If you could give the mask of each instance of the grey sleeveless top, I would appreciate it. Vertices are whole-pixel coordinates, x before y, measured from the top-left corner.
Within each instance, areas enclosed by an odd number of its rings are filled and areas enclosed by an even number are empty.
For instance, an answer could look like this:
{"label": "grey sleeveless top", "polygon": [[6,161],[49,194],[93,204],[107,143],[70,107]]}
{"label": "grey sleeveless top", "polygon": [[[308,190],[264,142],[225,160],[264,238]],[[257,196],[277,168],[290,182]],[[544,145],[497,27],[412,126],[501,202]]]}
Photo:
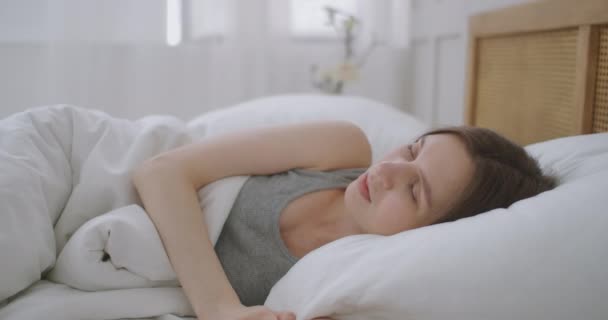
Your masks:
{"label": "grey sleeveless top", "polygon": [[308,170],[296,169],[285,172],[266,176],[252,176],[244,184],[237,197],[215,246],[215,250],[230,282],[243,304],[247,306],[262,305],[274,284],[299,260],[290,254],[280,235],[279,224],[279,216],[289,202],[307,193],[326,189],[344,188],[366,170],[364,169],[347,169],[323,172]]}

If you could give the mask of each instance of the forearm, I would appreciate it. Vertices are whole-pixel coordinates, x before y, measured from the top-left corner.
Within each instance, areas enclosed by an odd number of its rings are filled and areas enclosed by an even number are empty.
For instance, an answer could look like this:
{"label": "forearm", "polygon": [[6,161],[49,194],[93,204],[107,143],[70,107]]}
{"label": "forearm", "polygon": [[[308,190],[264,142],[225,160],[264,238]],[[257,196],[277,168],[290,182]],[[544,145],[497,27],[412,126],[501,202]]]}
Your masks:
{"label": "forearm", "polygon": [[134,173],[133,180],[147,213],[153,222],[161,238],[162,242],[185,293],[200,320],[211,319],[213,315],[218,314],[220,309],[241,305],[238,297],[228,280],[211,243],[195,189],[189,182],[176,171],[169,168],[147,167],[143,166]]}

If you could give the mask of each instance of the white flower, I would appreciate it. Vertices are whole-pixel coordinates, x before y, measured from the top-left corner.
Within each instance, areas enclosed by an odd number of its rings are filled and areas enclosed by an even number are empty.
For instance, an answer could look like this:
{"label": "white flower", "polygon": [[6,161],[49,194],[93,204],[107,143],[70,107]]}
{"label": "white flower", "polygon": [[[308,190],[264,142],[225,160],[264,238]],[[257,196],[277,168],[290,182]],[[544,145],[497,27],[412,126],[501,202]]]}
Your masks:
{"label": "white flower", "polygon": [[338,65],[332,69],[330,73],[330,77],[335,81],[340,81],[345,82],[357,80],[359,78],[359,74],[358,67],[350,63],[346,62]]}

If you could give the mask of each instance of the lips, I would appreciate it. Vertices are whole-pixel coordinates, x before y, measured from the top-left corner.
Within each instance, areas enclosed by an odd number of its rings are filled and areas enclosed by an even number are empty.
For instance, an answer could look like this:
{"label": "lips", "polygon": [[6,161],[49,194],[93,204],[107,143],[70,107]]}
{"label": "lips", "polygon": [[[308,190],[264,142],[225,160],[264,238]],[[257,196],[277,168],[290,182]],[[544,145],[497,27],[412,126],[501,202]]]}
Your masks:
{"label": "lips", "polygon": [[360,177],[359,186],[359,191],[363,198],[367,200],[369,202],[371,202],[369,191],[369,188],[367,182],[368,175],[369,174],[365,173]]}

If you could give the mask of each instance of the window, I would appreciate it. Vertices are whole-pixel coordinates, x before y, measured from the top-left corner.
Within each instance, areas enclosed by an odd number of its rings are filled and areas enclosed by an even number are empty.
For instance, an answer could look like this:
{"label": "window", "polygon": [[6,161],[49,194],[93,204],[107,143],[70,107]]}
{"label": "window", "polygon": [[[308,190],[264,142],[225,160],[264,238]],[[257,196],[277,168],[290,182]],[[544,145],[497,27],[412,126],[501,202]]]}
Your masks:
{"label": "window", "polygon": [[194,39],[201,39],[218,38],[225,34],[228,26],[227,21],[227,7],[226,0],[193,0],[189,2],[188,12],[189,26],[189,38]]}
{"label": "window", "polygon": [[208,39],[219,39],[226,31],[227,25],[226,20],[226,5],[225,0],[166,0],[166,43],[170,46],[176,46],[184,42]]}
{"label": "window", "polygon": [[291,22],[291,33],[296,36],[303,37],[332,37],[336,36],[335,30],[330,26],[327,25],[327,15],[325,7],[329,6],[350,14],[357,15],[357,0],[290,0]]}
{"label": "window", "polygon": [[166,15],[166,41],[169,46],[176,46],[180,44],[182,40],[182,0],[167,0]]}

